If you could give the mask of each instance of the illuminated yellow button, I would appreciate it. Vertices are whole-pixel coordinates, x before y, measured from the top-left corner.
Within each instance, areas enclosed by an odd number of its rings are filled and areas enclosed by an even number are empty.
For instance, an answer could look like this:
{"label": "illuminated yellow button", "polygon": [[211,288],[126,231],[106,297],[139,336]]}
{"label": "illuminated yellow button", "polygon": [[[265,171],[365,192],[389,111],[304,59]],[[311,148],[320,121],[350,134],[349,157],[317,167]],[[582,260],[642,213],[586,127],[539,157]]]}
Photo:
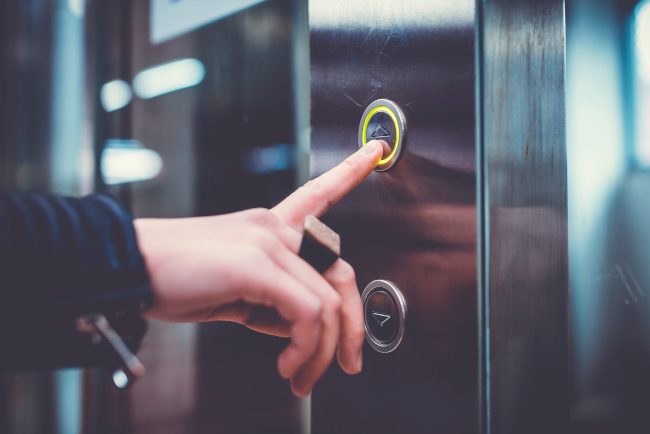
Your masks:
{"label": "illuminated yellow button", "polygon": [[382,158],[375,170],[380,171],[385,171],[394,165],[398,160],[403,147],[405,135],[405,118],[400,108],[393,102],[389,100],[381,99],[373,102],[366,109],[362,117],[359,128],[359,146],[362,147],[372,140],[380,140],[386,143],[390,149],[390,153]]}

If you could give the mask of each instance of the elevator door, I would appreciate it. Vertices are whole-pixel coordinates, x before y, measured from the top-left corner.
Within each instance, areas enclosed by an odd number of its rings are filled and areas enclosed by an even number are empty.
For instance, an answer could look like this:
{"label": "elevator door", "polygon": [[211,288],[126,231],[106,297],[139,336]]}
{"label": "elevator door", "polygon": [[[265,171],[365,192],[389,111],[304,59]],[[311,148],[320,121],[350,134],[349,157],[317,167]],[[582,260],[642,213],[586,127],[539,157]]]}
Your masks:
{"label": "elevator door", "polygon": [[[324,220],[341,235],[343,256],[355,268],[360,291],[377,278],[391,282],[405,298],[406,310],[403,340],[392,352],[384,353],[364,343],[364,372],[351,378],[334,365],[312,393],[312,433],[450,432],[478,432],[478,360],[476,222],[476,171],[475,22],[476,8],[474,0],[345,1],[311,0],[309,5],[311,65],[311,170],[314,177],[335,166],[356,150],[366,129],[362,117],[376,100],[389,100],[404,114],[401,156],[389,170],[373,172],[359,187],[328,213]],[[399,125],[388,117],[367,131],[368,136],[386,138],[395,135]],[[372,311],[367,318],[376,330],[384,331],[382,322],[396,313]]]}

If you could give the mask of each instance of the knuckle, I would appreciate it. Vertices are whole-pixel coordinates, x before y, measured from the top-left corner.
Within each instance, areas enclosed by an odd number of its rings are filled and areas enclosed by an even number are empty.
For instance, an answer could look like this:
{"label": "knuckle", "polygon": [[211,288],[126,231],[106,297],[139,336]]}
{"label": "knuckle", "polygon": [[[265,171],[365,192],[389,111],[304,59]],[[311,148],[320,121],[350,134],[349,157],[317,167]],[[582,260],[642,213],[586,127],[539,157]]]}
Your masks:
{"label": "knuckle", "polygon": [[356,325],[352,325],[349,322],[346,326],[341,329],[340,338],[347,340],[355,340],[364,335],[365,333],[364,329]]}
{"label": "knuckle", "polygon": [[306,320],[313,323],[319,322],[322,315],[323,307],[322,302],[315,296],[312,303],[311,303],[303,309],[303,313]]}
{"label": "knuckle", "polygon": [[345,159],[342,164],[349,170],[354,171],[356,171],[359,167],[358,161],[356,159],[354,155]]}
{"label": "knuckle", "polygon": [[259,225],[264,226],[268,226],[272,225],[277,222],[277,218],[270,210],[263,208],[257,208],[249,210],[249,217],[251,221]]}
{"label": "knuckle", "polygon": [[337,315],[341,314],[342,306],[342,300],[341,296],[337,293],[333,292],[329,297],[328,303],[333,312]]}
{"label": "knuckle", "polygon": [[275,249],[277,247],[278,241],[275,237],[266,230],[258,227],[255,227],[250,229],[248,234],[252,243],[260,247],[265,250],[271,249]]}
{"label": "knuckle", "polygon": [[255,226],[250,226],[244,230],[244,237],[248,242],[248,244],[256,245],[260,245],[260,241],[264,236],[263,231],[259,227]]}
{"label": "knuckle", "polygon": [[352,336],[357,336],[355,337],[363,336],[365,333],[365,329],[362,321],[350,321],[347,328],[348,330],[348,334]]}
{"label": "knuckle", "polygon": [[307,197],[314,201],[318,203],[325,203],[329,208],[334,204],[328,196],[322,182],[319,178],[317,178],[306,183],[302,188]]}
{"label": "knuckle", "polygon": [[250,264],[260,268],[267,266],[267,259],[266,255],[262,249],[256,248],[250,248],[247,253],[248,259],[250,262]]}

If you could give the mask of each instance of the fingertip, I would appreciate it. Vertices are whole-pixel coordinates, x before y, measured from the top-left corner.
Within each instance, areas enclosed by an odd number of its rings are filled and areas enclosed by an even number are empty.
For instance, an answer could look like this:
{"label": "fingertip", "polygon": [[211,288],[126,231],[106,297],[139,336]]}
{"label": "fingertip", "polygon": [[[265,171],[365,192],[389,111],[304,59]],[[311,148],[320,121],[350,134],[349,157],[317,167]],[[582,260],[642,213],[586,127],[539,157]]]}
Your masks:
{"label": "fingertip", "polygon": [[295,396],[302,398],[307,397],[311,392],[311,387],[305,387],[305,385],[301,385],[294,377],[290,382],[291,388]]}
{"label": "fingertip", "polygon": [[296,372],[298,368],[298,363],[295,356],[292,361],[292,357],[291,350],[292,350],[291,345],[281,353],[278,359],[277,367],[279,373],[282,378],[287,379],[291,378]]}
{"label": "fingertip", "polygon": [[380,142],[382,146],[382,154],[381,158],[384,159],[389,157],[390,156],[392,152],[392,148],[390,146],[386,141],[382,140]]}
{"label": "fingertip", "polygon": [[350,352],[344,354],[339,347],[337,355],[337,359],[343,371],[350,375],[355,375],[361,372],[363,363],[362,360],[362,354],[360,350],[357,354]]}
{"label": "fingertip", "polygon": [[373,140],[364,145],[361,150],[363,154],[371,156],[375,156],[380,159],[383,152],[383,145],[381,141],[377,140]]}
{"label": "fingertip", "polygon": [[277,368],[280,376],[285,379],[289,379],[290,377],[290,370],[287,368],[286,363],[282,363],[281,357],[278,361]]}

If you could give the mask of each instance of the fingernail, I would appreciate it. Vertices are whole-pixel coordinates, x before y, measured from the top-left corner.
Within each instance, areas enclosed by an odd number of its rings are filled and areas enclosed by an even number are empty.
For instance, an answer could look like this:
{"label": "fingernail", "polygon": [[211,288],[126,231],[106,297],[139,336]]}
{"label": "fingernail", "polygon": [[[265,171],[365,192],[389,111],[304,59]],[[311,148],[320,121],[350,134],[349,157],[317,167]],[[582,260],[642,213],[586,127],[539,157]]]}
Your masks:
{"label": "fingernail", "polygon": [[358,358],[357,364],[357,368],[359,372],[362,370],[363,360],[362,352],[360,352]]}
{"label": "fingernail", "polygon": [[377,148],[381,146],[380,142],[373,140],[365,145],[363,148],[363,153],[367,155],[371,155],[376,152]]}

